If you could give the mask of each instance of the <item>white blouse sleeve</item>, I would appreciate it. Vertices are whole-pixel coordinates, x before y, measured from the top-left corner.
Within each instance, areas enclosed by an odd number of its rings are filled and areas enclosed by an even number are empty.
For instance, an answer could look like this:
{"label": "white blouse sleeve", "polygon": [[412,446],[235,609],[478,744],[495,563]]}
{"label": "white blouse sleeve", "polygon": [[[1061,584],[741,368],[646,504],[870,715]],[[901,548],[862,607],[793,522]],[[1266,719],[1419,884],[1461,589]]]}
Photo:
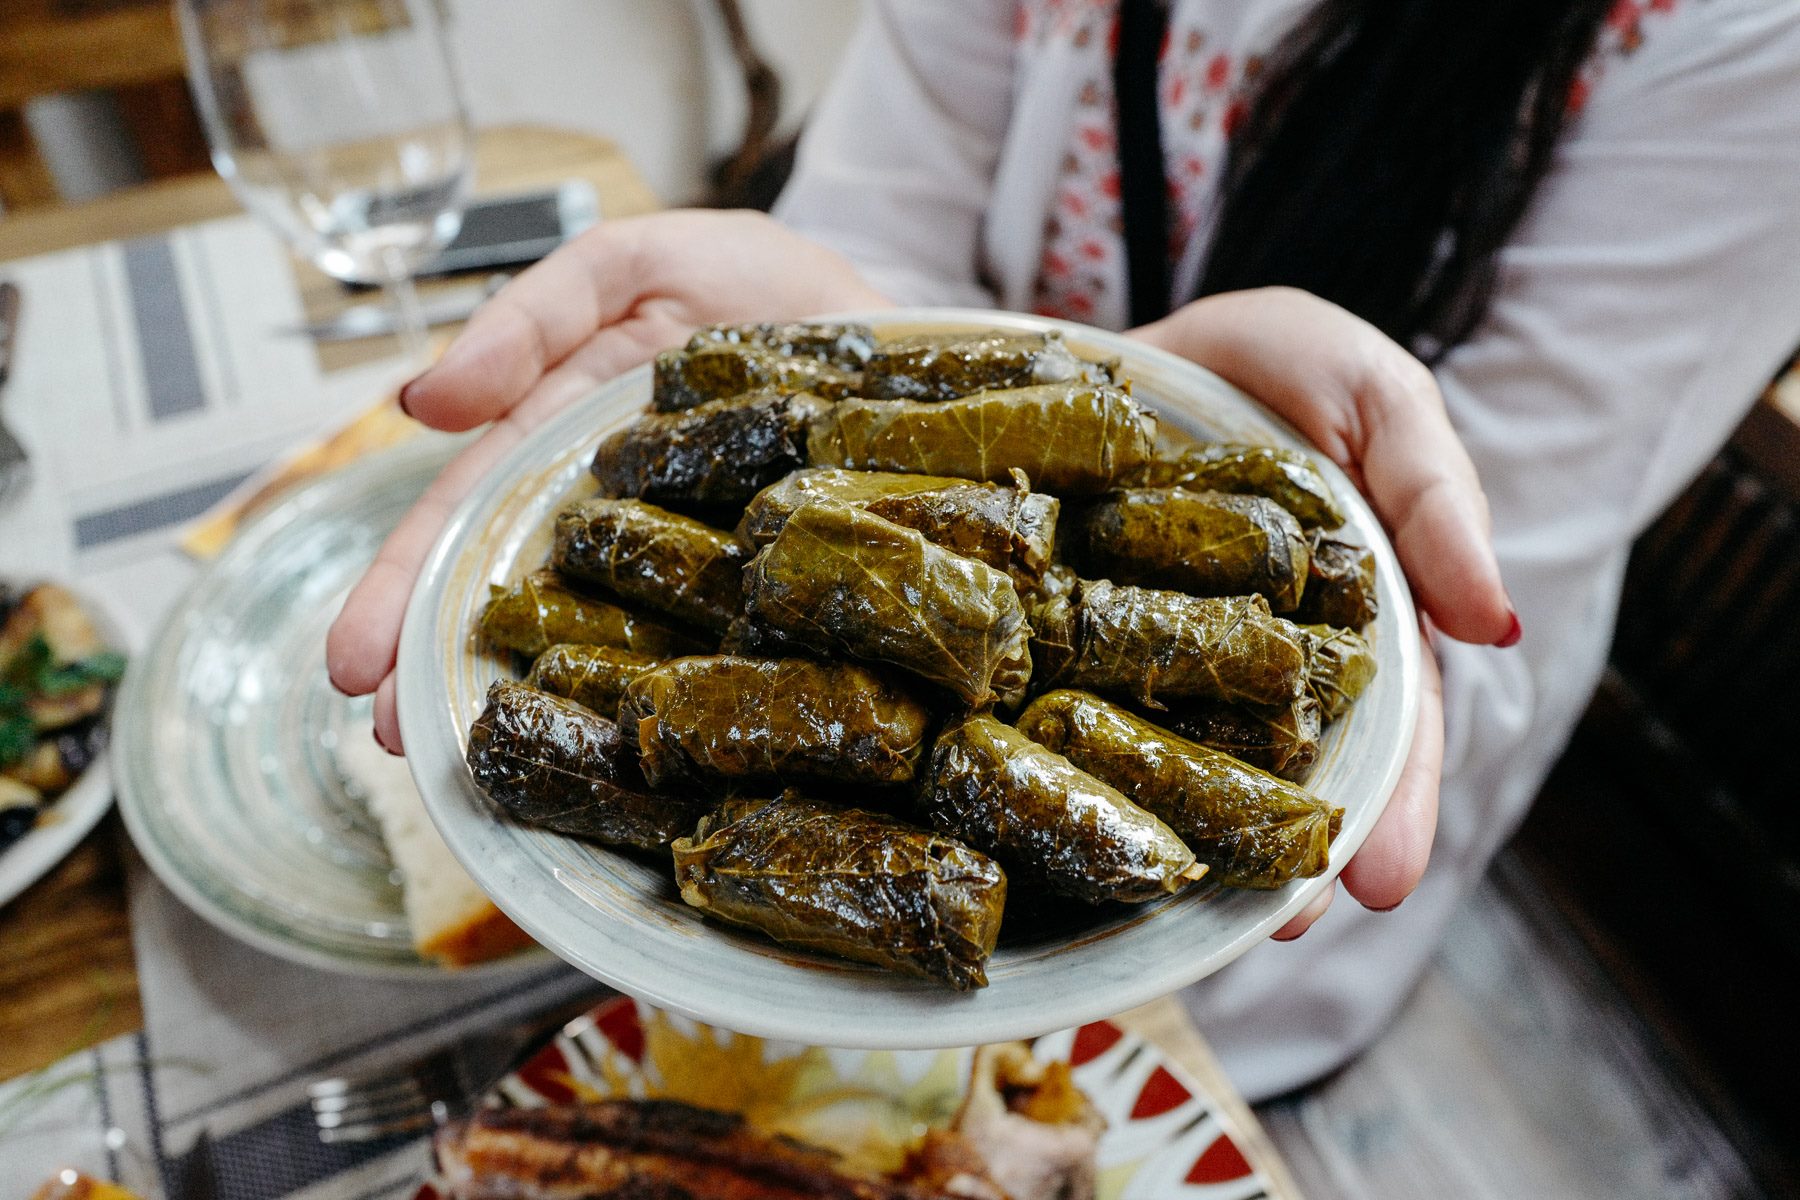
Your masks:
{"label": "white blouse sleeve", "polygon": [[795,174],[774,212],[785,224],[849,256],[873,286],[899,303],[992,306],[992,292],[978,276],[979,240],[998,155],[1009,124],[1012,94],[1011,4],[1004,0],[872,0],[863,21],[802,140]]}
{"label": "white blouse sleeve", "polygon": [[[1520,655],[1452,644],[1444,648],[1449,728],[1446,779],[1468,787],[1468,799],[1502,834],[1537,784],[1583,706],[1607,651],[1620,573],[1631,542],[1721,446],[1767,381],[1800,341],[1800,3],[1795,0],[1677,0],[1673,14],[1647,13],[1640,47],[1630,55],[1604,59],[1585,111],[1573,117],[1551,173],[1502,259],[1499,292],[1477,336],[1451,353],[1438,373],[1454,422],[1479,469],[1493,510],[1495,543],[1526,632]],[[1446,803],[1446,829],[1460,817]]]}

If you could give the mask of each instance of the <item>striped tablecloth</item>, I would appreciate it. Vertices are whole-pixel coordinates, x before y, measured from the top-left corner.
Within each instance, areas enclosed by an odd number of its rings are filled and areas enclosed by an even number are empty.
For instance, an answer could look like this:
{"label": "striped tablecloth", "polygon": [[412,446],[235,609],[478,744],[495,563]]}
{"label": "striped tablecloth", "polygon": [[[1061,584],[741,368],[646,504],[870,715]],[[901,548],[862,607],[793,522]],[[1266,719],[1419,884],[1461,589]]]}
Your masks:
{"label": "striped tablecloth", "polygon": [[0,1198],[24,1200],[41,1180],[70,1165],[122,1182],[145,1196],[179,1200],[347,1200],[409,1197],[428,1155],[423,1140],[407,1137],[347,1146],[323,1146],[314,1132],[304,1087],[317,1078],[380,1072],[478,1031],[517,1022],[579,998],[604,996],[601,986],[560,963],[542,960],[493,978],[427,983],[354,980],[281,961],[209,928],[185,908],[137,862],[132,870],[131,913],[146,1026],[0,1088]]}
{"label": "striped tablecloth", "polygon": [[192,570],[168,537],[173,528],[204,511],[279,452],[337,423],[399,381],[405,365],[391,360],[326,374],[308,340],[279,332],[303,319],[300,297],[285,249],[253,220],[241,217],[182,228],[167,235],[98,245],[0,265],[0,276],[18,283],[24,298],[14,371],[5,396],[6,420],[32,454],[34,486],[25,501],[0,512],[0,564],[7,572],[75,578],[145,626],[157,618]]}
{"label": "striped tablecloth", "polygon": [[[280,453],[347,419],[399,382],[405,365],[394,361],[325,373],[308,341],[276,332],[302,319],[301,301],[285,249],[250,218],[232,218],[130,242],[98,245],[0,266],[24,293],[24,312],[4,412],[34,462],[30,494],[0,513],[0,574],[75,580],[141,637],[154,627],[196,569],[174,544],[179,529]],[[406,1194],[424,1152],[416,1141],[328,1149],[313,1136],[303,1088],[315,1077],[372,1071],[486,1028],[600,990],[582,975],[550,961],[482,980],[422,984],[349,979],[279,961],[214,930],[183,907],[134,859],[129,903],[146,1028],[0,1087],[0,1200],[26,1197],[58,1168],[76,1166],[118,1179],[147,1196],[176,1198],[383,1197]]]}

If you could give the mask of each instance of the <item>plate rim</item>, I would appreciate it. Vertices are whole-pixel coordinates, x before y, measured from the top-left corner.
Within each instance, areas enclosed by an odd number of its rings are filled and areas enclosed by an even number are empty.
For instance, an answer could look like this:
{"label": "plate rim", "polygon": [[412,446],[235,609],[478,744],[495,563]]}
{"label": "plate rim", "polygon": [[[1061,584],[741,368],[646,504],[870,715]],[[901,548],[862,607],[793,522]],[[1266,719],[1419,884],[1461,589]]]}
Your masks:
{"label": "plate rim", "polygon": [[[1052,1002],[984,1012],[976,1006],[989,989],[943,994],[926,1015],[874,1020],[865,1008],[855,1025],[840,1019],[821,1035],[818,1006],[789,1013],[779,1005],[746,1004],[742,995],[709,1002],[703,989],[679,990],[685,976],[672,967],[651,976],[596,964],[609,947],[604,934],[575,938],[543,912],[520,900],[459,823],[458,800],[471,791],[457,730],[435,720],[432,704],[449,692],[439,650],[436,621],[444,582],[480,514],[512,493],[495,481],[519,475],[549,457],[547,450],[582,413],[643,385],[652,369],[647,363],[617,376],[573,401],[511,448],[454,507],[415,581],[405,614],[396,665],[399,718],[410,767],[431,818],[453,853],[505,913],[558,957],[619,991],[692,1020],[772,1040],[868,1049],[924,1049],[1034,1037],[1099,1020],[1159,998],[1215,973],[1262,942],[1333,884],[1386,808],[1411,750],[1420,702],[1421,644],[1411,631],[1417,620],[1399,563],[1378,516],[1340,468],[1289,422],[1200,364],[1124,335],[1073,322],[1009,312],[953,307],[898,307],[824,314],[808,320],[864,322],[873,326],[958,326],[1061,331],[1073,341],[1148,359],[1191,385],[1190,396],[1219,393],[1249,407],[1296,445],[1308,447],[1369,543],[1384,589],[1382,617],[1395,630],[1400,732],[1391,738],[1377,774],[1376,798],[1346,821],[1325,874],[1285,886],[1282,903],[1231,935],[1209,955],[1167,963],[1139,964],[1129,974],[1112,976],[1100,998],[1083,999],[1074,989],[1060,989]],[[885,997],[908,996],[895,990],[846,985],[855,1000],[877,1004]],[[539,892],[556,886],[575,892],[567,881],[544,879]],[[918,1007],[902,1003],[896,1013]]]}
{"label": "plate rim", "polygon": [[[110,785],[132,843],[161,884],[212,927],[277,958],[342,975],[385,980],[435,981],[470,979],[503,974],[544,963],[546,957],[528,948],[502,958],[453,970],[426,960],[385,962],[340,956],[313,944],[286,939],[229,908],[207,893],[168,855],[149,824],[145,810],[152,800],[137,793],[138,778],[123,753],[111,756]],[[144,670],[148,662],[182,640],[184,619],[194,599],[209,587],[216,572],[294,522],[304,520],[318,501],[315,494],[353,472],[376,477],[397,462],[435,457],[445,464],[455,452],[455,445],[426,439],[408,439],[293,487],[251,517],[217,556],[202,562],[135,655],[115,698],[113,747],[122,746],[134,712],[142,710],[138,689],[150,687]]]}

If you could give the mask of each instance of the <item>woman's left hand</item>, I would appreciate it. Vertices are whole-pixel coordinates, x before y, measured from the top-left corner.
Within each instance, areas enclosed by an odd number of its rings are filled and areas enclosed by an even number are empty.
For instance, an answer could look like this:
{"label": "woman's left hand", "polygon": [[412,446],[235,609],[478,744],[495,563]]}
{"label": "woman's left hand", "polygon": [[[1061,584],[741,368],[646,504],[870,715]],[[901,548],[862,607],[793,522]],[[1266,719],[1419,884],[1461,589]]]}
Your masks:
{"label": "woman's left hand", "polygon": [[[1339,307],[1295,289],[1272,288],[1208,296],[1132,333],[1135,337],[1208,367],[1285,418],[1348,473],[1368,498],[1391,537],[1428,627],[1465,642],[1511,646],[1521,630],[1492,551],[1487,506],[1475,470],[1449,422],[1441,394],[1429,369],[1377,329]],[[1408,762],[1381,819],[1339,877],[1347,891],[1368,909],[1387,910],[1397,906],[1414,890],[1426,868],[1435,831],[1444,734],[1441,682],[1427,627],[1421,627],[1424,649],[1418,722]],[[1328,908],[1335,889],[1331,887],[1276,934],[1277,939],[1297,938]]]}

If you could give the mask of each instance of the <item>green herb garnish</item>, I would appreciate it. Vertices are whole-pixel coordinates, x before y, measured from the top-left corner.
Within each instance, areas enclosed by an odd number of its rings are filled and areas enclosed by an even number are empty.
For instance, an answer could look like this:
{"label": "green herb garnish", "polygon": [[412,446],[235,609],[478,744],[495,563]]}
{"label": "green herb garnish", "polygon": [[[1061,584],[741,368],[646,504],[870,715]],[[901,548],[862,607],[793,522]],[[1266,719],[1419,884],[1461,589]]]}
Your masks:
{"label": "green herb garnish", "polygon": [[11,766],[29,755],[36,739],[36,729],[27,706],[34,697],[52,698],[69,695],[94,684],[109,685],[121,678],[127,661],[114,651],[101,651],[71,663],[58,663],[48,641],[40,634],[32,637],[0,670],[0,767]]}
{"label": "green herb garnish", "polygon": [[25,758],[34,746],[36,736],[34,723],[24,711],[0,711],[0,768],[9,767]]}

